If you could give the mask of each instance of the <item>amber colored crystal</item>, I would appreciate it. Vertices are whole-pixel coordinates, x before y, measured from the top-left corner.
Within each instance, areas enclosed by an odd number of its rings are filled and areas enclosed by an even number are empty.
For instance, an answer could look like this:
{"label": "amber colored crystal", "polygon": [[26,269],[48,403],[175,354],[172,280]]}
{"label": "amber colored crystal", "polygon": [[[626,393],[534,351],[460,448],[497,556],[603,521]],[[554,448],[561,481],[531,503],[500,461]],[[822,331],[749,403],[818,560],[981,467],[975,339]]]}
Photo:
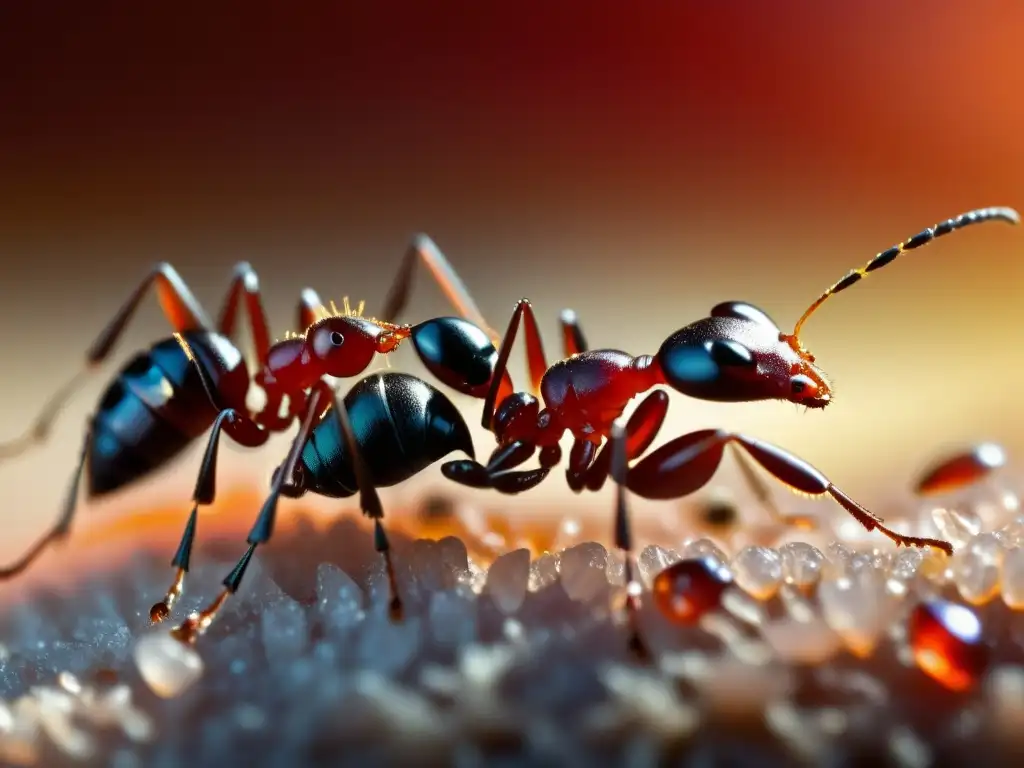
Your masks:
{"label": "amber colored crystal", "polygon": [[920,669],[948,689],[959,692],[969,689],[984,672],[989,662],[990,651],[985,642],[981,624],[974,611],[965,606],[941,600],[934,600],[917,605],[909,618],[908,637],[916,661]]}
{"label": "amber colored crystal", "polygon": [[727,567],[714,557],[705,556],[680,561],[666,568],[655,577],[652,587],[655,604],[666,617],[675,622],[685,624],[695,623],[708,612],[717,609],[720,605],[723,593],[732,583],[732,577]]}

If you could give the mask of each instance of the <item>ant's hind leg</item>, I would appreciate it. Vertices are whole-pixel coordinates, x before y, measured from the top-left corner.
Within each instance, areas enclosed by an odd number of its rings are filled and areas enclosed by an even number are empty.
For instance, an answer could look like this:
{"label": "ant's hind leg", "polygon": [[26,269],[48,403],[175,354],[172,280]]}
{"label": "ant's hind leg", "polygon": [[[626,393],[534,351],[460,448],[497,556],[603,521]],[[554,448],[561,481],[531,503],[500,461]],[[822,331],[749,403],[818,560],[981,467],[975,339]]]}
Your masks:
{"label": "ant's hind leg", "polygon": [[644,498],[661,499],[680,498],[705,486],[719,465],[725,447],[731,443],[743,449],[755,462],[781,482],[797,492],[812,496],[830,496],[869,531],[877,530],[900,546],[934,547],[951,555],[953,549],[949,543],[941,540],[903,535],[885,526],[882,520],[848,496],[817,469],[781,448],[743,435],[720,430],[703,430],[676,438],[647,456],[628,472],[629,489]]}
{"label": "ant's hind leg", "polygon": [[16,561],[0,570],[0,580],[7,580],[22,573],[51,545],[65,539],[70,529],[77,506],[78,490],[88,457],[93,431],[93,419],[90,419],[84,436],[78,461],[62,507],[62,513],[53,527]]}

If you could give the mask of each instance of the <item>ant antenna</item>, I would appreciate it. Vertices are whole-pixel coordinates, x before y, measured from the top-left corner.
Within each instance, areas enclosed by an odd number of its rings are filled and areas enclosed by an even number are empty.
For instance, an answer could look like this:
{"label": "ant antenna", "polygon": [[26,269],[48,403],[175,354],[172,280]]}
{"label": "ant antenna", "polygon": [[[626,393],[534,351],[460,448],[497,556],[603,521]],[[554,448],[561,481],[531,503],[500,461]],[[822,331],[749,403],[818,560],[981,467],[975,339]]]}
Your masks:
{"label": "ant antenna", "polygon": [[1020,216],[1014,209],[1006,207],[990,207],[971,211],[945,221],[930,228],[925,229],[912,237],[877,254],[862,268],[852,270],[829,288],[807,309],[797,322],[792,334],[784,337],[797,352],[802,352],[798,339],[800,331],[807,320],[829,297],[852,286],[873,272],[891,263],[904,252],[916,249],[929,243],[941,236],[973,224],[999,220],[1015,225],[1020,223]]}

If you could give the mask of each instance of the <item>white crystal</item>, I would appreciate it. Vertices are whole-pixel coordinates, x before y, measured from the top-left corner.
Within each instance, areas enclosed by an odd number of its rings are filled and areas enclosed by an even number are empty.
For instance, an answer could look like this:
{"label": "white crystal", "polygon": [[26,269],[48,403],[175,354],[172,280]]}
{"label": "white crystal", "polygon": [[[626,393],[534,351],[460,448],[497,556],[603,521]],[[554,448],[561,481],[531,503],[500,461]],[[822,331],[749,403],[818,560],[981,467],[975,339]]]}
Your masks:
{"label": "white crystal", "polygon": [[762,627],[762,633],[765,640],[779,658],[785,661],[802,664],[819,664],[834,656],[842,647],[842,639],[824,621],[817,619],[808,622],[791,619],[782,619],[768,623]]}
{"label": "white crystal", "polygon": [[884,574],[873,570],[861,570],[855,574],[823,581],[819,587],[818,593],[823,615],[827,623],[844,641],[854,655],[865,657],[873,651],[880,634],[889,623],[897,603],[886,591]]}
{"label": "white crystal", "polygon": [[283,599],[265,607],[261,613],[261,633],[267,659],[272,663],[278,662],[283,658],[297,657],[305,650],[309,637],[306,613],[300,604],[290,599]]}
{"label": "white crystal", "polygon": [[535,592],[540,591],[556,582],[559,576],[559,556],[552,553],[545,553],[531,563],[528,585],[529,590]]}
{"label": "white crystal", "polygon": [[1019,665],[1007,664],[992,670],[988,677],[985,685],[993,729],[1007,739],[1017,741],[1024,730],[1024,669]]}
{"label": "white crystal", "polygon": [[1003,563],[1006,551],[998,537],[990,533],[977,535],[964,547],[955,553],[953,560],[953,569],[955,581],[961,595],[967,602],[977,605],[987,603],[999,594]]}
{"label": "white crystal", "polygon": [[393,622],[385,611],[369,612],[361,626],[361,632],[355,647],[357,664],[365,670],[375,672],[387,676],[398,674],[406,669],[411,662],[420,646],[422,638],[422,620],[418,618],[406,618],[399,622]]}
{"label": "white crystal", "polygon": [[641,578],[649,589],[658,574],[668,567],[681,560],[682,556],[677,552],[655,545],[649,545],[643,549],[637,561],[637,566]]}
{"label": "white crystal", "polygon": [[506,614],[512,614],[519,610],[525,598],[529,586],[530,568],[530,553],[528,549],[522,548],[507,553],[497,558],[488,569],[485,590],[499,610]]}
{"label": "white crystal", "polygon": [[560,559],[561,583],[567,595],[573,600],[585,602],[595,599],[607,590],[608,584],[606,573],[608,554],[604,547],[596,543],[590,542],[577,545],[563,552]]}
{"label": "white crystal", "polygon": [[701,538],[689,542],[684,545],[682,554],[684,559],[691,559],[709,556],[714,557],[720,564],[728,564],[729,560],[724,551],[720,548],[711,540],[707,538]]}
{"label": "white crystal", "polygon": [[722,596],[722,606],[726,611],[739,620],[751,625],[756,626],[762,625],[766,618],[765,606],[759,601],[740,589],[728,588]]}
{"label": "white crystal", "polygon": [[902,549],[896,553],[891,563],[890,574],[893,578],[905,581],[909,581],[915,577],[923,565],[925,558],[923,551],[920,548],[914,547]]}
{"label": "white crystal", "polygon": [[173,638],[165,630],[143,636],[137,643],[134,650],[134,658],[141,676],[154,693],[164,698],[172,698],[180,695],[201,677],[204,667],[202,660],[192,647]]}
{"label": "white crystal", "polygon": [[1007,552],[1003,561],[1002,574],[1002,596],[1006,605],[1015,610],[1024,611],[1024,548],[1018,547]]}
{"label": "white crystal", "polygon": [[827,548],[827,559],[823,566],[823,573],[833,577],[840,577],[846,573],[848,565],[856,554],[854,550],[839,541],[832,541]]}
{"label": "white crystal", "polygon": [[800,588],[813,586],[820,579],[826,557],[818,549],[811,545],[803,542],[791,542],[783,545],[778,549],[782,562],[783,572],[786,583]]}
{"label": "white crystal", "polygon": [[806,595],[793,585],[785,584],[779,591],[779,596],[790,618],[798,622],[810,623],[818,618],[818,613],[813,604]]}
{"label": "white crystal", "polygon": [[1000,538],[1007,547],[1024,547],[1024,515],[1020,515],[1008,523],[1000,529],[998,533]]}
{"label": "white crystal", "polygon": [[737,585],[756,598],[766,600],[773,596],[781,585],[783,576],[782,559],[777,551],[768,547],[748,546],[741,550],[732,561],[731,566]]}
{"label": "white crystal", "polygon": [[329,634],[342,635],[358,624],[364,617],[363,603],[364,597],[361,589],[344,571],[329,563],[322,563],[317,570],[317,607],[323,622]]}
{"label": "white crystal", "polygon": [[436,592],[431,596],[429,611],[429,619],[434,640],[441,646],[459,647],[472,641],[476,636],[476,603],[462,590],[455,589]]}
{"label": "white crystal", "polygon": [[973,510],[967,509],[945,508],[934,508],[932,512],[932,518],[940,537],[946,540],[956,548],[963,546],[981,531],[981,520]]}

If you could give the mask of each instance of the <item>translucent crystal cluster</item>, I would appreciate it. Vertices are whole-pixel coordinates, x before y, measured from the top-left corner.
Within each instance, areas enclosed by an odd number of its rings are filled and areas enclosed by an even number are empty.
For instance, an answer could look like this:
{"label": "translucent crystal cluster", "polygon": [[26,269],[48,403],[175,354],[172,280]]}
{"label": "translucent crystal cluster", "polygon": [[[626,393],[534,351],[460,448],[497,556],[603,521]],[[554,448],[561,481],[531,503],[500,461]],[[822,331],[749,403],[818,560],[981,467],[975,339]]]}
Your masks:
{"label": "translucent crystal cluster", "polygon": [[[392,541],[406,618],[397,624],[387,614],[387,577],[365,531],[349,519],[314,534],[301,525],[256,556],[243,587],[208,633],[189,647],[149,624],[148,607],[165,591],[169,577],[165,555],[141,554],[127,567],[76,578],[74,591],[34,595],[0,613],[0,763],[7,765],[312,765],[459,764],[525,760],[537,764],[652,765],[680,757],[739,765],[846,764],[868,754],[902,765],[928,765],[940,748],[949,759],[992,763],[1024,735],[1024,683],[1017,666],[1024,654],[1024,517],[1009,515],[996,526],[963,522],[963,515],[936,515],[927,523],[953,533],[963,541],[952,558],[930,550],[897,549],[884,540],[835,540],[819,534],[814,545],[782,534],[731,548],[719,537],[643,543],[635,558],[641,600],[634,620],[646,654],[631,646],[622,553],[581,537],[577,524],[561,524],[542,551],[510,527],[498,534]],[[197,551],[177,620],[208,601],[236,555],[221,548]]]}

